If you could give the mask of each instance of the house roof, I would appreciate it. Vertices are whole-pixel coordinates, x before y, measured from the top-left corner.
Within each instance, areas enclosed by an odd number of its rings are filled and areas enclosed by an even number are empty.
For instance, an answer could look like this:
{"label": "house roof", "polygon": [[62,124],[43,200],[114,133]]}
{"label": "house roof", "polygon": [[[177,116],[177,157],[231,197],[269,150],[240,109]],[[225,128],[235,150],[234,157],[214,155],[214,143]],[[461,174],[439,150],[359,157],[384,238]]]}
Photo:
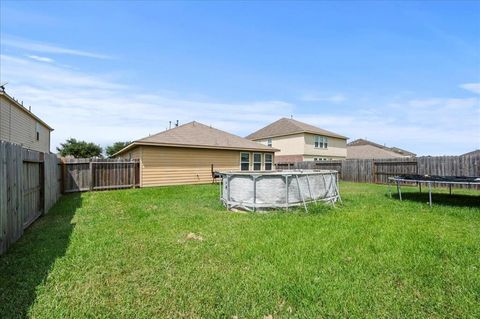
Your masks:
{"label": "house roof", "polygon": [[371,145],[359,145],[357,146],[347,146],[347,159],[363,159],[396,158],[401,158],[405,156],[387,149],[379,148],[375,146]]}
{"label": "house roof", "polygon": [[279,150],[274,148],[255,142],[246,139],[206,125],[194,121],[138,140],[136,140],[115,154],[117,155],[137,145],[165,146],[176,147],[202,148],[213,149],[226,149],[237,150],[260,151],[267,151],[274,152]]}
{"label": "house roof", "polygon": [[347,158],[369,159],[376,158],[388,158],[409,157],[413,157],[417,155],[413,153],[396,147],[389,147],[382,145],[363,139],[357,139],[347,144]]}
{"label": "house roof", "polygon": [[403,149],[395,147],[390,147],[390,151],[391,150],[395,152],[406,156],[415,157],[416,155],[415,153],[407,151]]}
{"label": "house roof", "polygon": [[333,137],[344,139],[347,139],[347,137],[316,127],[312,125],[301,122],[293,119],[282,118],[247,136],[246,138],[251,140],[255,140],[273,137],[289,135],[301,133],[309,133]]}
{"label": "house roof", "polygon": [[478,149],[473,151],[460,155],[463,156],[467,156],[480,155],[480,149]]}
{"label": "house roof", "polygon": [[20,103],[4,91],[3,87],[1,87],[0,90],[0,96],[3,96],[8,100],[15,105],[21,110],[26,113],[44,126],[51,131],[55,130],[47,124],[37,116],[30,111],[30,110],[25,107]]}

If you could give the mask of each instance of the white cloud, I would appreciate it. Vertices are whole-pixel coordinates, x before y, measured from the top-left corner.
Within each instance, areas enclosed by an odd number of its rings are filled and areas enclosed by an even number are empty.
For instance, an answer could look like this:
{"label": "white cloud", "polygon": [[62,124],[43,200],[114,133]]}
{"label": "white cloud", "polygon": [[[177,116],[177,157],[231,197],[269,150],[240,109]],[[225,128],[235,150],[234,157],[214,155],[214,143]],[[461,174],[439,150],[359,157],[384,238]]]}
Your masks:
{"label": "white cloud", "polygon": [[461,84],[460,87],[466,90],[470,91],[474,93],[480,94],[480,83],[464,83],[466,84]]}
{"label": "white cloud", "polygon": [[107,59],[111,58],[110,56],[87,51],[85,51],[67,48],[45,43],[32,41],[10,36],[2,35],[2,45],[9,47],[30,51],[37,52],[55,54],[60,54],[78,56],[101,59]]}
{"label": "white cloud", "polygon": [[271,122],[284,115],[292,113],[293,105],[282,101],[271,100],[267,101],[223,102],[209,100],[205,98],[199,99],[183,98],[162,93],[144,92],[140,88],[123,84],[117,78],[106,75],[87,74],[57,65],[5,55],[0,55],[2,66],[2,78],[8,81],[7,92],[19,99],[32,106],[32,111],[55,129],[52,135],[52,150],[69,136],[92,141],[105,145],[115,141],[137,139],[164,130],[170,120],[184,123],[194,120],[240,135],[246,135],[259,128],[265,123]]}
{"label": "white cloud", "polygon": [[479,105],[479,98],[430,98],[428,99],[415,99],[408,101],[408,105],[415,108],[428,108],[432,107],[441,108],[446,108],[457,109],[474,107]]}
{"label": "white cloud", "polygon": [[335,109],[322,114],[302,114],[296,117],[297,119],[349,137],[351,141],[358,138],[367,138],[378,143],[407,149],[420,155],[450,155],[461,154],[471,150],[480,148],[480,98],[441,98],[409,99],[399,102],[375,105],[357,105],[356,109],[346,114],[335,114]]}
{"label": "white cloud", "polygon": [[54,60],[50,58],[46,57],[39,56],[35,55],[27,55],[28,58],[41,62],[52,63],[54,62]]}
{"label": "white cloud", "polygon": [[300,97],[301,102],[302,101],[309,102],[326,102],[339,103],[343,102],[347,100],[346,96],[342,94],[326,95],[321,95],[308,93]]}
{"label": "white cloud", "polygon": [[[181,94],[162,91],[145,91],[134,85],[123,84],[122,80],[107,74],[86,73],[54,63],[46,63],[37,59],[0,55],[1,77],[8,82],[7,91],[33,108],[31,110],[56,129],[52,135],[52,150],[69,136],[106,145],[115,141],[137,139],[166,129],[169,121],[179,120],[181,124],[194,120],[243,136],[248,134],[282,117],[294,114],[297,119],[349,137],[353,139],[366,137],[379,143],[404,148],[420,155],[460,154],[480,147],[480,97],[466,98],[437,97],[417,99],[407,97],[391,98],[392,102],[367,104],[357,99],[355,108],[343,109],[324,107],[321,114],[307,113],[295,105],[274,99],[263,101],[217,101],[204,96],[186,97]],[[331,101],[341,101],[341,96]]]}

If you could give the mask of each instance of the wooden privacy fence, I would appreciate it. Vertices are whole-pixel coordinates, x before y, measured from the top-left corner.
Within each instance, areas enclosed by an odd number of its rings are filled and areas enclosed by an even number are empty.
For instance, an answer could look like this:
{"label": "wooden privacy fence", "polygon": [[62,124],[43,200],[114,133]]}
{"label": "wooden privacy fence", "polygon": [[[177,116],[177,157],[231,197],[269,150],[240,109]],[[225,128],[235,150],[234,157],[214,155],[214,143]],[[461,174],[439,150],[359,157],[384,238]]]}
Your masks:
{"label": "wooden privacy fence", "polygon": [[138,187],[140,179],[140,164],[138,160],[110,159],[62,159],[62,190],[64,193],[84,191],[131,188]]}
{"label": "wooden privacy fence", "polygon": [[338,171],[341,179],[346,181],[376,183],[388,183],[388,178],[396,175],[409,174],[452,176],[480,176],[480,155],[474,155],[470,156],[442,156],[434,157],[428,156],[412,158],[384,159],[352,159],[331,161],[299,162],[294,164],[292,168],[299,169],[330,169]]}
{"label": "wooden privacy fence", "polygon": [[40,216],[46,213],[53,206],[60,196],[60,172],[56,155],[43,153],[25,149],[19,145],[3,141],[0,141],[0,254],[6,251],[9,246],[19,239],[22,235],[24,230]]}

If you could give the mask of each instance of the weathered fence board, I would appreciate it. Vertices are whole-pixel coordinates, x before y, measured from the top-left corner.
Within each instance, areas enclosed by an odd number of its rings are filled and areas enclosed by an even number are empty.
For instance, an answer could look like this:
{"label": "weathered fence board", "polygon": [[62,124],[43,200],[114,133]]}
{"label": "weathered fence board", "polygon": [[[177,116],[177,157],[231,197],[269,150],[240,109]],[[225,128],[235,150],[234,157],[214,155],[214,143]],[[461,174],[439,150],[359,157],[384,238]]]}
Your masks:
{"label": "weathered fence board", "polygon": [[113,159],[62,159],[63,193],[84,191],[128,188],[139,187],[139,161],[135,160]]}
{"label": "weathered fence board", "polygon": [[16,144],[0,141],[0,254],[6,251],[8,247],[16,241],[22,236],[24,229],[37,219],[42,214],[46,214],[60,196],[59,187],[59,178],[60,174],[57,157],[53,154],[46,154],[34,151],[28,150]]}
{"label": "weathered fence board", "polygon": [[[471,156],[442,156],[434,157],[428,156],[412,158],[386,159],[353,159],[329,161],[301,162],[293,164],[293,169],[330,169],[338,171],[341,179],[346,181],[376,183],[388,183],[388,177],[405,174],[437,175],[446,176],[480,176],[480,155],[473,155]],[[467,186],[457,186],[461,188]]]}

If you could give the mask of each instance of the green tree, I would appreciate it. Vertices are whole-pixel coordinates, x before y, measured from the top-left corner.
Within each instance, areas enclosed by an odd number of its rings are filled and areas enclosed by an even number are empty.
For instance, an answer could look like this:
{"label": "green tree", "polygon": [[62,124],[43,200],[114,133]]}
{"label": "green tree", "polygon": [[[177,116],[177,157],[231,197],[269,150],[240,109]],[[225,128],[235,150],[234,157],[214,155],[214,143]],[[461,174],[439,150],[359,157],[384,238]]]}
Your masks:
{"label": "green tree", "polygon": [[131,142],[127,141],[129,142],[116,142],[112,145],[106,147],[106,153],[109,157],[113,155],[131,143]]}
{"label": "green tree", "polygon": [[60,143],[61,147],[57,147],[57,151],[59,152],[61,156],[66,156],[70,155],[76,158],[80,158],[101,157],[102,155],[102,149],[99,145],[89,142],[82,141],[78,141],[74,138],[68,138],[65,143]]}

